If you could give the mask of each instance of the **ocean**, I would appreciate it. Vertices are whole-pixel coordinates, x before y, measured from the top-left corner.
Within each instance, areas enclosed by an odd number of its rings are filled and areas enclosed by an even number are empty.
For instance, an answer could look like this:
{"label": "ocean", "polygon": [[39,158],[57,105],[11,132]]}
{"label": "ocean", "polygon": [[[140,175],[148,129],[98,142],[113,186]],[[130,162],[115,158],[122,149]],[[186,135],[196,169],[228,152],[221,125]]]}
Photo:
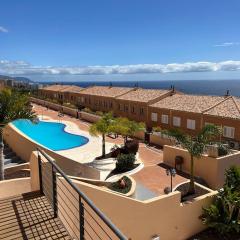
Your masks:
{"label": "ocean", "polygon": [[105,81],[92,81],[70,82],[61,82],[61,84],[66,84],[77,85],[82,87],[86,87],[95,85],[106,86],[117,86],[132,87],[136,86],[144,88],[163,89],[169,89],[174,84],[175,89],[181,91],[185,93],[193,94],[216,95],[222,95],[226,94],[226,91],[229,90],[230,95],[236,96],[240,96],[240,80],[184,80],[164,81],[160,81],[111,81],[113,82]]}

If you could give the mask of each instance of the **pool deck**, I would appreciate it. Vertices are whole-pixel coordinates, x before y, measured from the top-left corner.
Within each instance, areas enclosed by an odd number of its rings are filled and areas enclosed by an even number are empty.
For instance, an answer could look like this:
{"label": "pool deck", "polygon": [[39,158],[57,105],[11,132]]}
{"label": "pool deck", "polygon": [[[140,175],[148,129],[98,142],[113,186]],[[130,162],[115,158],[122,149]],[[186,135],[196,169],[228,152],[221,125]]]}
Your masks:
{"label": "pool deck", "polygon": [[[71,121],[63,119],[59,120],[57,120],[61,123],[65,124],[66,126],[64,130],[65,131],[69,133],[80,135],[88,138],[89,142],[88,143],[81,146],[70,149],[57,151],[56,152],[64,156],[73,160],[84,164],[92,162],[95,158],[101,156],[102,152],[101,153],[102,149],[100,148],[94,148],[94,152],[93,150],[93,146],[100,145],[102,144],[102,141],[100,137],[96,137],[92,136],[87,132],[83,130],[75,123]],[[50,122],[56,122],[56,119],[52,119],[50,116],[44,115],[40,116],[40,120]],[[106,152],[108,153],[114,144],[112,143],[107,142],[106,145]]]}
{"label": "pool deck", "polygon": [[[144,168],[138,172],[131,175],[135,180],[157,194],[160,195],[164,194],[164,188],[170,185],[170,177],[166,175],[166,169],[158,165],[163,162],[163,152],[160,150],[148,147],[145,143],[140,143],[139,150],[139,157],[144,164]],[[80,120],[70,116],[66,115],[60,118],[57,111],[51,110],[41,106],[34,104],[33,103],[35,111],[39,116],[41,120],[41,116],[62,122],[66,121],[74,124],[75,127],[72,128],[71,131],[77,131],[81,132],[81,135],[87,136],[89,128],[91,124],[87,122]],[[181,183],[186,181],[187,179],[177,174],[173,179],[173,187]],[[121,137],[114,139],[107,137],[106,140],[108,144],[123,144],[123,140]],[[86,152],[87,156],[93,152],[101,151],[101,147],[97,148],[94,147],[94,149],[88,149]]]}

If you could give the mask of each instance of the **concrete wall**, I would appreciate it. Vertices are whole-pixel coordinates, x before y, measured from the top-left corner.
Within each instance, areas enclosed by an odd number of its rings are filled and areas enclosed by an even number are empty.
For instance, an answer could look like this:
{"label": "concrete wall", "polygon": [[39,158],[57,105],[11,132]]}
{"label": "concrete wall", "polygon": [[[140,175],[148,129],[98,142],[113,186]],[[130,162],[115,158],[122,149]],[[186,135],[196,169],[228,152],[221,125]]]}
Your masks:
{"label": "concrete wall", "polygon": [[[33,151],[36,151],[37,147],[39,147],[38,143],[37,143],[21,133],[20,131],[10,124],[4,128],[4,130],[3,137],[6,142],[13,150],[17,155],[27,162],[31,161],[30,160],[31,155]],[[45,150],[48,154],[56,160],[60,167],[64,170],[66,174],[69,174],[74,176],[90,178],[96,179],[100,179],[100,173],[99,171],[84,164],[74,161],[69,158],[63,156],[42,146],[40,147]]]}
{"label": "concrete wall", "polygon": [[[195,176],[199,176],[205,180],[212,189],[217,189],[223,186],[224,182],[224,173],[230,166],[235,165],[240,165],[240,152],[233,153],[234,154],[216,158],[210,157],[205,155],[200,158],[194,158],[194,164]],[[175,165],[175,156],[181,156],[184,158],[184,162],[182,168],[183,171],[189,173],[190,171],[190,156],[188,152],[184,149],[172,146],[165,145],[163,153],[163,162],[168,165],[174,167]]]}
{"label": "concrete wall", "polygon": [[202,214],[202,207],[205,207],[210,204],[212,193],[203,196],[188,204],[180,204],[180,193],[176,192],[168,195],[158,197],[148,201],[142,202],[113,193],[108,192],[95,186],[92,186],[86,183],[78,182],[74,183],[93,201],[96,206],[102,210],[123,233],[128,237],[132,239],[143,240],[150,239],[155,234],[159,235],[161,240],[167,240],[171,239],[178,240],[184,240],[189,237],[205,228],[198,217]]}
{"label": "concrete wall", "polygon": [[152,133],[154,134],[150,134],[150,144],[153,144],[159,146],[170,145],[174,145],[175,143],[175,141],[171,139],[164,137],[161,136],[163,135],[156,133]]}
{"label": "concrete wall", "polygon": [[88,122],[93,123],[94,123],[101,119],[101,116],[100,116],[93,114],[81,111],[80,114],[80,118]]}
{"label": "concrete wall", "polygon": [[21,194],[26,193],[31,191],[31,181],[30,177],[25,178],[13,179],[8,180],[0,181],[0,199],[3,198],[15,196]]}
{"label": "concrete wall", "polygon": [[134,137],[140,140],[144,140],[145,138],[145,131],[138,131],[140,132],[136,132],[134,135]]}
{"label": "concrete wall", "polygon": [[[75,185],[84,193],[88,196],[92,202],[130,239],[144,240],[149,239],[155,234],[159,235],[161,240],[184,240],[193,235],[205,229],[199,217],[202,213],[202,208],[207,206],[212,202],[212,197],[216,192],[207,189],[208,193],[200,197],[196,198],[190,203],[183,204],[179,201],[181,197],[179,192],[175,192],[168,195],[161,196],[145,201],[140,201],[120,195],[116,193],[108,191],[103,188],[84,182],[76,180],[72,180]],[[65,226],[71,235],[76,238],[78,233],[79,219],[79,209],[78,196],[60,176],[57,181],[57,195],[59,210],[59,216]],[[31,168],[32,186],[35,186],[35,191],[39,184],[38,179],[33,177],[38,170],[37,159],[33,157],[30,162]],[[105,239],[102,231],[89,215],[85,213],[86,221],[88,221],[85,226],[87,231],[91,231],[89,224],[102,236],[102,239]],[[83,200],[85,209],[97,220],[98,224],[109,233],[112,239],[116,239],[105,225],[88,206]]]}

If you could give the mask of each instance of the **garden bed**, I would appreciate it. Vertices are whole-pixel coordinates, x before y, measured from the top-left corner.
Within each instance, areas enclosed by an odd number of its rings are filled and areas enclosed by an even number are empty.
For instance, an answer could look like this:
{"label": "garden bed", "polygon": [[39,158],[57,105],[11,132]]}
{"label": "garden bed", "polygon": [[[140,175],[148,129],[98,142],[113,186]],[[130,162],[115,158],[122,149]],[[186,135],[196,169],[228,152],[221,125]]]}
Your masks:
{"label": "garden bed", "polygon": [[127,169],[123,171],[120,171],[117,169],[112,170],[109,174],[106,179],[107,179],[115,175],[122,174],[133,170],[137,168],[138,166],[139,168],[140,163],[135,163],[137,164],[134,164],[132,168]]}
{"label": "garden bed", "polygon": [[225,236],[221,234],[217,233],[215,233],[217,232],[211,229],[208,229],[188,239],[189,240],[240,240],[240,234],[235,234],[225,235]]}
{"label": "garden bed", "polygon": [[195,193],[190,195],[187,194],[189,186],[189,182],[185,182],[177,186],[174,190],[174,191],[178,191],[181,192],[181,201],[183,202],[192,201],[193,199],[209,193],[210,191],[205,187],[199,184],[195,183]]}
{"label": "garden bed", "polygon": [[[108,188],[113,191],[118,192],[124,194],[125,194],[129,193],[132,188],[132,180],[126,176],[124,176],[117,181],[110,184],[109,184]],[[121,181],[123,181],[125,185],[125,186],[124,188],[121,184]]]}

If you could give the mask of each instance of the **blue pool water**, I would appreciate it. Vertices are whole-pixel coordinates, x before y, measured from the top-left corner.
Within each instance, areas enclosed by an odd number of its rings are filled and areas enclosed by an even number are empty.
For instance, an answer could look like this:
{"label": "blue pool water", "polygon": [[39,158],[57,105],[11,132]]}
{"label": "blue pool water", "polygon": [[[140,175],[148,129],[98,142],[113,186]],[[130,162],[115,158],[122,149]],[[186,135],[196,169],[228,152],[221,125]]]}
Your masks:
{"label": "blue pool water", "polygon": [[46,122],[40,121],[37,123],[33,123],[29,120],[21,119],[22,120],[17,120],[11,123],[22,132],[33,140],[46,147],[54,151],[65,150],[81,146],[85,144],[89,141],[89,139],[83,136],[79,135],[71,134],[64,131],[64,129],[66,126],[65,124],[53,122]]}

